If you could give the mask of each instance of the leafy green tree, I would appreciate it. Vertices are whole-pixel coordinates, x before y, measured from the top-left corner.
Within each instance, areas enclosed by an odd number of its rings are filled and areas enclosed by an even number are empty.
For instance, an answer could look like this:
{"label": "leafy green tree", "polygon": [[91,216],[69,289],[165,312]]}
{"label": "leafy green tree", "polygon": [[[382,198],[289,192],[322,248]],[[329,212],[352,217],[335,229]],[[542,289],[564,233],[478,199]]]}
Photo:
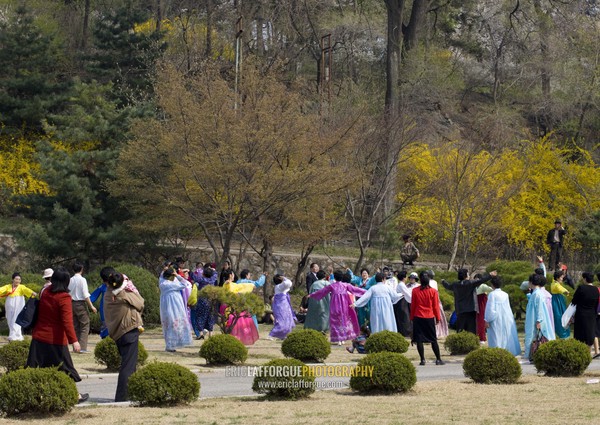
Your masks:
{"label": "leafy green tree", "polygon": [[63,76],[60,67],[60,51],[50,36],[46,35],[36,26],[32,14],[24,7],[20,5],[6,21],[0,22],[0,100],[0,122],[4,127],[4,132],[15,133],[20,131],[31,132],[41,132],[42,121],[50,113],[60,109],[70,84],[69,79]]}

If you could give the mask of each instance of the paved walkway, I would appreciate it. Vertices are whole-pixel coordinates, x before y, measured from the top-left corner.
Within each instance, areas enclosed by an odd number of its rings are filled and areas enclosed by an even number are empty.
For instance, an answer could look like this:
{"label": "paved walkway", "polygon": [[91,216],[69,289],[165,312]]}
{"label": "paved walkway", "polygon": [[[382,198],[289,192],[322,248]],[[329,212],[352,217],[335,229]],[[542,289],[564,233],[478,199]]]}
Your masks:
{"label": "paved walkway", "polygon": [[[253,380],[253,376],[231,376],[232,369],[223,368],[208,372],[193,371],[198,375],[201,385],[200,398],[216,398],[220,397],[253,396],[258,395],[251,390]],[[100,404],[129,405],[129,403],[113,403],[117,380],[117,374],[106,374],[82,375],[83,380],[76,385],[81,393],[90,393],[89,401],[80,405]],[[424,366],[417,366],[417,362],[413,362],[417,370],[417,381],[454,380],[466,380],[462,368],[462,359],[458,360],[448,360],[444,366],[436,366],[432,361]],[[345,388],[349,387],[349,377],[336,377],[328,378],[318,377],[316,381],[319,389]],[[534,366],[525,361],[522,365],[523,375],[535,375],[536,371]],[[593,360],[587,371],[600,371],[600,360]],[[350,366],[356,363],[341,363],[329,364],[333,366],[346,365]],[[581,378],[584,382],[588,378]]]}

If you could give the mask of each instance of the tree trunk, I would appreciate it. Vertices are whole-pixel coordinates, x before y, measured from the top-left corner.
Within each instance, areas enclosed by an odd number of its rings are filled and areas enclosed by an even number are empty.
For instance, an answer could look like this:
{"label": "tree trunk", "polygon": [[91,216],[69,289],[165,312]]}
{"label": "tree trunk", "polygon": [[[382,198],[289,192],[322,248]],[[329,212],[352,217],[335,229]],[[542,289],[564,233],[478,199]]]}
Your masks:
{"label": "tree trunk", "polygon": [[307,265],[311,253],[313,252],[315,245],[311,243],[302,251],[301,255],[300,260],[297,264],[297,268],[294,279],[294,287],[299,288],[302,283],[306,283],[302,280],[302,275],[303,275]]}
{"label": "tree trunk", "polygon": [[213,19],[213,4],[212,0],[206,0],[206,45],[205,56],[210,59],[212,52],[212,41]]}
{"label": "tree trunk", "polygon": [[161,29],[161,24],[163,19],[162,12],[162,4],[161,0],[156,0],[156,30],[158,33]]}
{"label": "tree trunk", "polygon": [[387,74],[385,105],[386,113],[393,119],[399,114],[400,97],[399,82],[401,59],[403,40],[402,26],[403,14],[405,5],[404,0],[385,0],[387,11],[387,43],[386,76]]}
{"label": "tree trunk", "polygon": [[460,233],[461,218],[461,214],[459,210],[456,217],[454,227],[453,244],[451,252],[451,256],[448,264],[447,271],[451,271],[457,256],[459,243]]}
{"label": "tree trunk", "polygon": [[405,50],[408,51],[418,46],[420,39],[421,31],[424,25],[425,16],[431,2],[431,0],[414,0],[413,3],[409,24],[405,29],[404,37],[405,35]]}
{"label": "tree trunk", "polygon": [[[271,268],[271,263],[273,252],[273,246],[270,240],[266,236],[263,240],[263,247],[261,251],[261,256],[263,259],[263,272],[268,272],[270,275],[273,274]],[[269,297],[273,292],[272,279],[266,278],[263,290],[264,301],[267,302],[269,301]]]}

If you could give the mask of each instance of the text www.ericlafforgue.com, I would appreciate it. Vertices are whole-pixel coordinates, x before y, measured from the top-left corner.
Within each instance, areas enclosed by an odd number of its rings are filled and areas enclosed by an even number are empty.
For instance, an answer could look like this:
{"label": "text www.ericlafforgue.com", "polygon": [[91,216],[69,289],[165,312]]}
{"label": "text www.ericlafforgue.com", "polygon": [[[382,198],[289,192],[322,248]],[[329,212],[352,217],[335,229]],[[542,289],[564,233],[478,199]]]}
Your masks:
{"label": "text www.ericlafforgue.com", "polygon": [[264,390],[281,389],[303,389],[314,388],[318,390],[337,389],[345,388],[349,385],[347,383],[336,381],[328,381],[310,382],[302,380],[300,381],[261,381],[257,383],[259,388]]}

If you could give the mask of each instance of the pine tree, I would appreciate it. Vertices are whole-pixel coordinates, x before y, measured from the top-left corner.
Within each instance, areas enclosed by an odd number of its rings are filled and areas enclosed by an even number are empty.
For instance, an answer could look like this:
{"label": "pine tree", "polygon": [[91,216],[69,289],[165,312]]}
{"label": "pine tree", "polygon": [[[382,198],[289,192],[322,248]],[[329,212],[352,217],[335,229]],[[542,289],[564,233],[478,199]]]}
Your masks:
{"label": "pine tree", "polygon": [[156,61],[162,54],[166,46],[162,39],[162,33],[155,30],[147,30],[139,26],[149,19],[148,11],[138,6],[135,0],[129,0],[115,10],[109,10],[97,20],[94,30],[94,39],[95,53],[91,56],[88,68],[93,77],[104,83],[112,82],[114,86],[114,93],[123,106],[143,100],[147,100],[152,88],[152,77]]}
{"label": "pine tree", "polygon": [[0,100],[0,123],[5,126],[5,132],[15,133],[21,130],[25,132],[39,132],[41,128],[41,121],[51,112],[60,109],[62,101],[69,86],[69,80],[60,75],[59,67],[60,55],[51,37],[44,35],[35,24],[33,15],[21,5],[7,21],[0,23]]}

